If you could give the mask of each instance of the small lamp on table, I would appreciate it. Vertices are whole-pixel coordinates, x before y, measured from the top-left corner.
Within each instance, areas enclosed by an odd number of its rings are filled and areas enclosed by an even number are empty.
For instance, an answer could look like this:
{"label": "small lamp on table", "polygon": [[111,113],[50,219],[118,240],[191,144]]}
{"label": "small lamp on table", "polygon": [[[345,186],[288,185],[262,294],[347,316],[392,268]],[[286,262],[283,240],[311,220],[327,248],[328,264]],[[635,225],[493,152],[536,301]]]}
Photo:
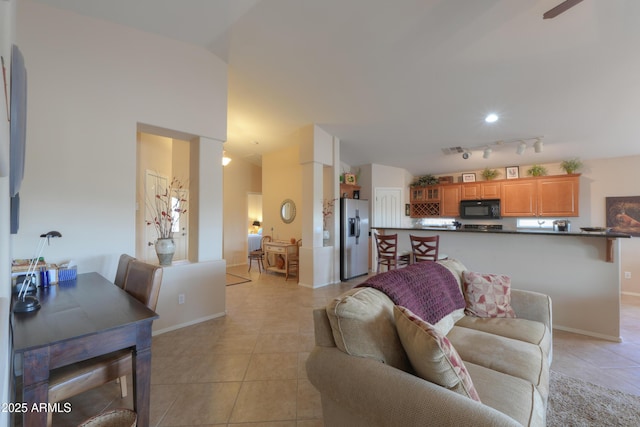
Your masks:
{"label": "small lamp on table", "polygon": [[21,286],[18,295],[18,300],[14,303],[13,310],[14,313],[30,312],[40,309],[40,303],[37,297],[33,295],[27,295],[27,291],[30,284],[33,282],[36,275],[36,270],[38,262],[44,250],[45,245],[50,244],[50,238],[62,237],[58,231],[52,231],[40,235],[40,240],[37,245],[35,257],[31,259],[28,269]]}

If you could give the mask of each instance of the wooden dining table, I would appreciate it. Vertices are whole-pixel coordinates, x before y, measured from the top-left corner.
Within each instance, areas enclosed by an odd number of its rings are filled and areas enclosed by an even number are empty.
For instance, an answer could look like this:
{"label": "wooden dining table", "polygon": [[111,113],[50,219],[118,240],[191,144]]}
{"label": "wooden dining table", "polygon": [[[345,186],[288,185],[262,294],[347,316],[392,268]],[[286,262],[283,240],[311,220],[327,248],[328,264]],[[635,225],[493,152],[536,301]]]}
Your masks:
{"label": "wooden dining table", "polygon": [[133,379],[134,409],[137,414],[137,426],[147,427],[149,423],[152,323],[159,316],[119,287],[97,273],[78,274],[76,279],[62,282],[57,285],[39,289],[37,294],[41,307],[38,311],[25,313],[13,313],[11,317],[13,365],[14,376],[22,378],[21,396],[16,396],[15,402],[22,404],[22,425],[26,427],[45,426],[47,422],[47,409],[48,400],[49,374],[51,370],[129,347],[133,353]]}

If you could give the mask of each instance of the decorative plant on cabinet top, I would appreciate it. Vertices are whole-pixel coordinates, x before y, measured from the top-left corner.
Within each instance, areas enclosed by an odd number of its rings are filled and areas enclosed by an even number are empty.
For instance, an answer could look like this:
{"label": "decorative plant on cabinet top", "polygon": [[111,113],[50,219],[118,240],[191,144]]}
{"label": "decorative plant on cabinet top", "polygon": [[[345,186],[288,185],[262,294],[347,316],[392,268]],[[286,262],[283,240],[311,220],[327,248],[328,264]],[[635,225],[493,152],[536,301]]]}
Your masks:
{"label": "decorative plant on cabinet top", "polygon": [[571,159],[565,160],[561,162],[560,167],[568,174],[573,174],[583,166],[583,164],[578,158],[575,158]]}
{"label": "decorative plant on cabinet top", "polygon": [[492,180],[496,178],[500,175],[500,172],[496,169],[485,168],[481,173],[482,177],[486,180]]}
{"label": "decorative plant on cabinet top", "polygon": [[410,186],[414,187],[417,186],[424,186],[438,184],[439,180],[435,176],[431,174],[429,174],[418,177]]}
{"label": "decorative plant on cabinet top", "polygon": [[533,177],[540,176],[546,176],[548,172],[547,173],[547,169],[543,166],[539,165],[533,165],[527,170],[527,174],[530,176],[535,176]]}

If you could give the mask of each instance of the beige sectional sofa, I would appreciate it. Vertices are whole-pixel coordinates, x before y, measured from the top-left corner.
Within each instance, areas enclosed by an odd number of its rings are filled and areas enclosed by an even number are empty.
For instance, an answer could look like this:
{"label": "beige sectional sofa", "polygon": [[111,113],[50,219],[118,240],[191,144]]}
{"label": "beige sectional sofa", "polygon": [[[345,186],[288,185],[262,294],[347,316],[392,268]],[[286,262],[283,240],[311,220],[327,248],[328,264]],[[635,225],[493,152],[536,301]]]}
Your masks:
{"label": "beige sectional sofa", "polygon": [[[517,318],[482,318],[465,315],[463,309],[454,310],[434,325],[451,343],[461,358],[477,392],[480,402],[418,376],[402,343],[397,328],[398,308],[385,293],[370,287],[357,287],[334,299],[327,307],[314,310],[315,334],[316,345],[306,363],[308,378],[321,394],[325,426],[545,426],[549,381],[549,369],[552,357],[552,328],[551,301],[549,296],[511,288],[511,306]],[[454,259],[438,262],[447,268],[456,279],[461,293],[464,265]],[[393,276],[397,270],[382,274]]]}

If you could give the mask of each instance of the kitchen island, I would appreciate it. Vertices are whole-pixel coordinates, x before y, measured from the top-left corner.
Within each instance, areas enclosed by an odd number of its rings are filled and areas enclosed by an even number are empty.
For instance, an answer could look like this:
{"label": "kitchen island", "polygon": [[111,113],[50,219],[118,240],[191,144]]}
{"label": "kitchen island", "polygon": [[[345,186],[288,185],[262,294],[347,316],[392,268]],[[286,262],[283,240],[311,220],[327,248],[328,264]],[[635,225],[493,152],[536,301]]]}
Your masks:
{"label": "kitchen island", "polygon": [[373,231],[383,234],[398,234],[399,250],[411,250],[409,234],[423,236],[440,235],[440,252],[459,260],[470,270],[485,273],[507,274],[511,277],[513,287],[547,294],[552,298],[554,325],[557,329],[584,334],[614,341],[620,341],[620,238],[629,238],[627,234],[613,233],[560,232],[533,229],[521,230],[509,230],[463,229],[431,227],[394,228],[372,227]]}

